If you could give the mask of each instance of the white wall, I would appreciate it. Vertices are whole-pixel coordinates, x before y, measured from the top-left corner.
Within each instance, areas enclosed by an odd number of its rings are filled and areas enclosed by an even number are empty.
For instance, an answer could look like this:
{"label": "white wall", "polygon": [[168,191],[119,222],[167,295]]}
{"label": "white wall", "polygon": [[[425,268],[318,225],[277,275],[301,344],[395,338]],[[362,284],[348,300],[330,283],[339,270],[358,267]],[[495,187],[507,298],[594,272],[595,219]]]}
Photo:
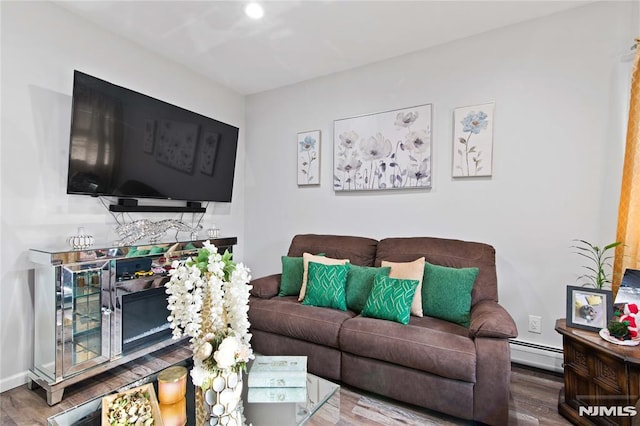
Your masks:
{"label": "white wall", "polygon": [[[247,97],[246,230],[247,241],[246,259],[256,277],[281,270],[279,257],[286,253],[291,237],[297,233],[327,233],[368,236],[375,238],[394,236],[435,236],[491,243],[496,248],[500,300],[516,320],[521,339],[542,345],[561,346],[561,338],[554,330],[555,319],[565,317],[565,286],[576,281],[582,262],[570,247],[576,237],[603,244],[614,240],[623,148],[623,84],[617,80],[622,56],[632,45],[637,24],[632,2],[599,3],[469,38],[414,54]],[[433,104],[433,189],[428,191],[336,193],[332,190],[333,120],[427,103]],[[493,178],[457,180],[451,179],[453,108],[495,101]],[[321,185],[317,187],[296,187],[296,132],[321,129]],[[542,335],[527,332],[528,314],[542,316]]]}
{"label": "white wall", "polygon": [[[73,70],[77,69],[180,106],[240,127],[240,134],[233,202],[210,205],[203,221],[205,228],[216,222],[223,234],[240,238],[235,257],[242,260],[245,241],[244,222],[245,201],[244,163],[245,101],[243,96],[120,38],[104,31],[49,2],[2,2],[1,6],[2,77],[1,215],[0,324],[0,392],[25,382],[26,370],[32,365],[33,315],[33,287],[29,278],[28,248],[65,247],[65,238],[74,234],[78,226],[82,226],[100,242],[113,241],[116,237],[113,231],[115,221],[97,199],[84,196],[70,196],[66,194],[66,174],[68,151]],[[171,214],[148,214],[151,220],[179,217]]]}
{"label": "white wall", "polygon": [[[100,29],[47,2],[4,2],[0,2],[2,108],[0,190],[0,392],[24,382],[26,370],[32,365],[33,299],[28,248],[58,246],[81,225],[102,241],[112,240],[114,220],[94,198],[65,195],[72,70],[78,69],[240,127],[240,141],[233,203],[210,206],[204,224],[218,223],[224,234],[240,237],[236,257],[251,266],[254,277],[281,270],[279,260],[294,234],[309,232],[359,235],[375,237],[427,235],[489,242],[497,248],[500,300],[516,319],[522,339],[559,347],[561,338],[552,330],[555,318],[564,317],[565,286],[579,276],[581,264],[569,247],[574,237],[605,243],[614,240],[622,151],[626,67],[620,60],[636,35],[638,11],[631,2],[600,3],[347,72],[248,97],[245,117],[244,97]],[[421,104],[433,104],[433,190],[423,191],[335,194],[332,189],[333,119]],[[452,108],[495,100],[494,177],[480,180],[453,180],[451,176]],[[296,187],[296,132],[313,129],[322,130],[321,187]],[[543,335],[526,332],[528,313],[543,316]]]}

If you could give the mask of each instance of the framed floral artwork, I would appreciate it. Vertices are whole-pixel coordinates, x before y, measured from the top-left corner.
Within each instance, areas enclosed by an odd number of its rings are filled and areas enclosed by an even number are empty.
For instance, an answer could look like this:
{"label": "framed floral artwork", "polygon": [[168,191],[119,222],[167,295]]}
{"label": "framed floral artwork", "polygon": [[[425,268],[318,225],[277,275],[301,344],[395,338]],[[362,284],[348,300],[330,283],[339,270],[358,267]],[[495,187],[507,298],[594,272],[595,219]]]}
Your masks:
{"label": "framed floral artwork", "polygon": [[432,179],[431,164],[432,141],[431,136],[432,108],[429,104],[349,118],[334,120],[334,191],[354,191],[422,188],[431,188]]}
{"label": "framed floral artwork", "polygon": [[320,185],[320,130],[303,132],[297,134],[297,149],[298,153],[297,166],[297,183],[299,186],[314,185]]}
{"label": "framed floral artwork", "polygon": [[453,147],[453,162],[452,177],[469,177],[492,176],[492,170],[494,103],[487,103],[479,105],[456,108],[454,112]]}

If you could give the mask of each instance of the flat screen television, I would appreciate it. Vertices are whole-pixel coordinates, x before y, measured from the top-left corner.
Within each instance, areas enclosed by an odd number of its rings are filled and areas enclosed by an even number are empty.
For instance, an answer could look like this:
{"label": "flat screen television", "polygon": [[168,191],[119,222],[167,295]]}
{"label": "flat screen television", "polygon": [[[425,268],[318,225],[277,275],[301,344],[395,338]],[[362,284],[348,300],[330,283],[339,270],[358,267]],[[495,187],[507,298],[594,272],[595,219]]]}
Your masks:
{"label": "flat screen television", "polygon": [[67,193],[128,198],[148,198],[182,200],[196,202],[212,201],[219,202],[231,202],[239,129],[233,126],[134,91],[116,85],[78,71],[74,71]]}

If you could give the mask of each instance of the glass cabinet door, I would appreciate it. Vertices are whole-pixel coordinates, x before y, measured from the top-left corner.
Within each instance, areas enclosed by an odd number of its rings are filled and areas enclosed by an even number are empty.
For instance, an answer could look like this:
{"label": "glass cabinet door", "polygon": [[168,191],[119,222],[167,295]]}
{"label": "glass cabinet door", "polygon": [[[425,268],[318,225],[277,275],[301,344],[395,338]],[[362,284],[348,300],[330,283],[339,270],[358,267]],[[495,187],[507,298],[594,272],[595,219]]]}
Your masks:
{"label": "glass cabinet door", "polygon": [[111,262],[99,262],[98,263],[67,265],[63,266],[62,287],[63,300],[62,305],[62,354],[63,376],[67,376],[109,359],[109,329],[110,325],[109,292],[112,269]]}

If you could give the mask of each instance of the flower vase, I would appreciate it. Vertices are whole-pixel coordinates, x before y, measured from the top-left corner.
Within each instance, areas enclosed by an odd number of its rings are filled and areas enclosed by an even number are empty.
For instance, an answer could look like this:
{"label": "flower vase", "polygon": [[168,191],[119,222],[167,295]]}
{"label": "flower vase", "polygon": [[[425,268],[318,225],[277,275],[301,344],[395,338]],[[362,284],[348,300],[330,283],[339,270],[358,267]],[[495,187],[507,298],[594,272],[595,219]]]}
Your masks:
{"label": "flower vase", "polygon": [[234,371],[231,369],[220,369],[215,373],[210,373],[208,377],[203,381],[203,386],[196,386],[195,398],[196,418],[196,426],[215,425],[242,426],[244,423],[241,400],[243,384],[241,371]]}

